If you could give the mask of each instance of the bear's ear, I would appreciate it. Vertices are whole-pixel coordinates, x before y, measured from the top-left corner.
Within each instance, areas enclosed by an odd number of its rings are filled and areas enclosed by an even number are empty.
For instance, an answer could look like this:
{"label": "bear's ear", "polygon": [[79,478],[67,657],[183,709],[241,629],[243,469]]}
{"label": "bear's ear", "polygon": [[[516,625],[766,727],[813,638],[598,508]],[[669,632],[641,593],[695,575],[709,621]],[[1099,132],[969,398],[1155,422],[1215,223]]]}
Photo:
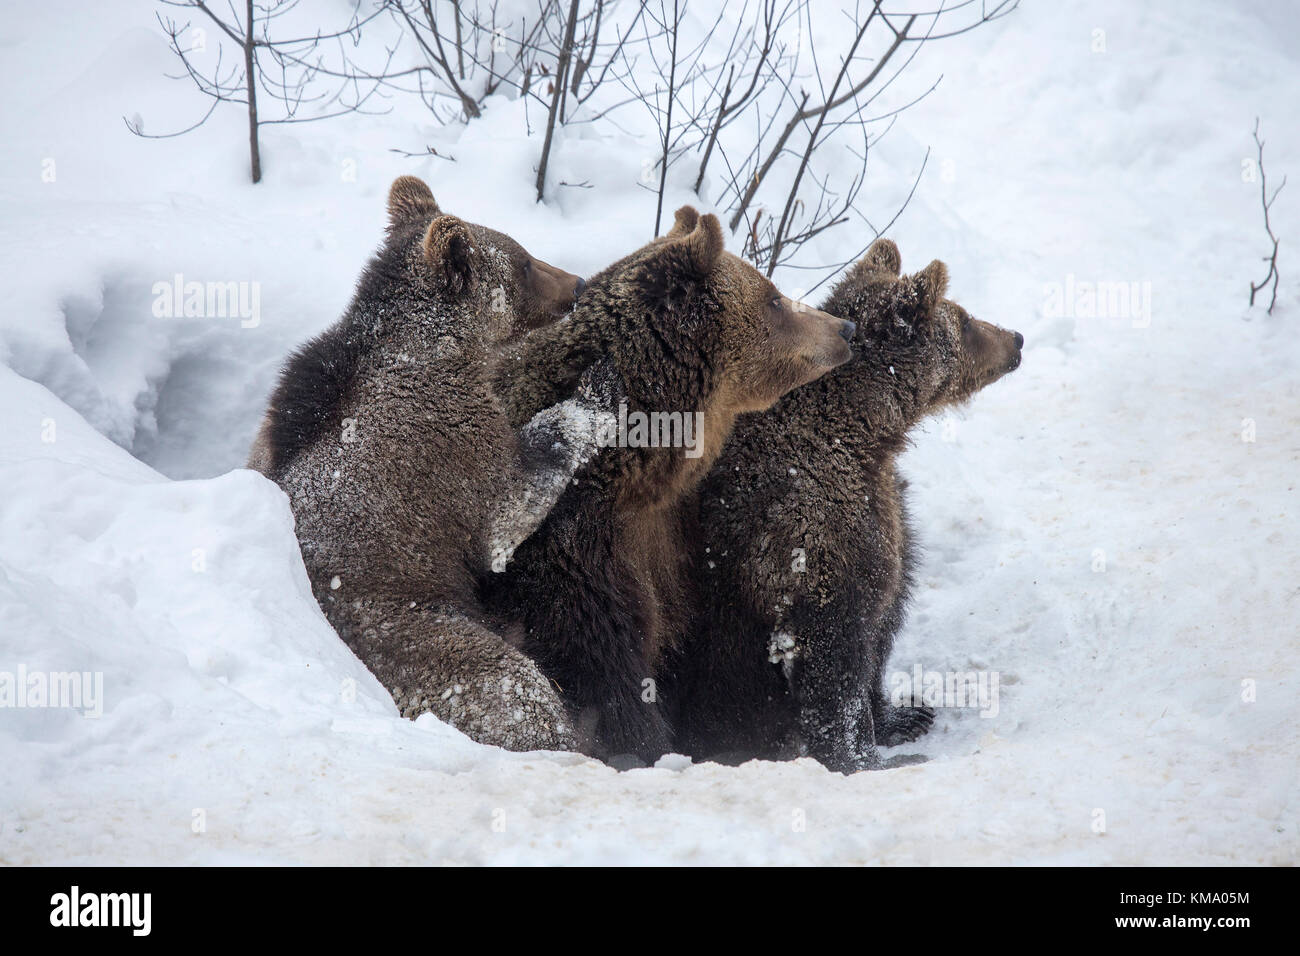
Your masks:
{"label": "bear's ear", "polygon": [[454,216],[440,214],[429,226],[422,243],[426,260],[445,290],[454,294],[466,291],[470,288],[474,279],[474,247],[473,238],[466,223]]}
{"label": "bear's ear", "polygon": [[898,248],[894,242],[888,239],[878,238],[871,245],[865,254],[854,267],[854,272],[875,274],[882,273],[897,278],[901,273],[901,255]]}
{"label": "bear's ear", "polygon": [[725,244],[720,223],[715,215],[708,214],[698,219],[692,230],[679,241],[681,247],[686,254],[687,260],[697,276],[702,277],[711,273],[723,252]]}
{"label": "bear's ear", "polygon": [[948,285],[948,271],[946,265],[938,260],[933,260],[927,267],[912,277],[912,283],[922,307],[927,311],[934,309],[946,294]]}
{"label": "bear's ear", "polygon": [[440,210],[429,187],[419,178],[407,174],[397,178],[391,185],[388,197],[388,212],[390,229],[412,220],[440,215]]}
{"label": "bear's ear", "polygon": [[653,303],[655,308],[670,300],[676,300],[702,280],[712,274],[722,255],[724,244],[721,227],[716,216],[710,214],[699,218],[692,229],[683,236],[654,240],[645,248],[650,251],[649,255],[638,257],[630,267],[627,280],[639,289],[644,302]]}
{"label": "bear's ear", "polygon": [[699,213],[695,208],[689,205],[684,205],[676,211],[674,224],[668,232],[666,238],[674,239],[683,237],[691,233],[697,226],[699,219]]}

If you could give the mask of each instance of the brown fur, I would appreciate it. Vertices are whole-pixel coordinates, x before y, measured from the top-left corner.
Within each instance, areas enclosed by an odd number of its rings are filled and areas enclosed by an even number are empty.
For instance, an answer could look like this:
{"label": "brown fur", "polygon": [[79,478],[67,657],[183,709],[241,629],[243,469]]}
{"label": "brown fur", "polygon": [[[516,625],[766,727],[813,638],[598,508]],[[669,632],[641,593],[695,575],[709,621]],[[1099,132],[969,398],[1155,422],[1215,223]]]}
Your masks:
{"label": "brown fur", "polygon": [[443,213],[422,181],[401,176],[390,189],[388,240],[363,274],[352,304],[336,325],[295,353],[286,366],[248,463],[279,483],[291,500],[302,551],[315,596],[340,635],[392,693],[405,717],[429,711],[485,742],[516,749],[571,747],[573,736],[559,697],[534,664],[507,642],[508,629],[480,604],[482,583],[540,519],[565,482],[537,480],[534,470],[574,468],[582,456],[555,453],[565,435],[541,435],[522,443],[491,386],[497,349],[527,329],[545,326],[569,309],[582,281],[534,258],[508,236]]}
{"label": "brown fur", "polygon": [[[702,455],[689,458],[682,448],[608,447],[581,472],[537,533],[522,546],[511,568],[503,601],[525,623],[525,649],[557,683],[586,733],[585,749],[607,759],[629,754],[648,761],[671,745],[667,721],[650,686],[661,658],[683,635],[693,606],[689,514],[679,506],[709,470],[739,413],[768,407],[780,396],[846,361],[852,324],[814,310],[799,310],[756,270],[725,251],[717,218],[682,209],[671,232],[592,278],[574,313],[539,350],[515,356],[522,369],[553,362],[551,380],[516,391],[534,403],[551,399],[593,354],[604,356],[585,376],[580,391],[589,403],[611,408],[623,400],[630,412],[700,412],[703,423]],[[531,411],[526,401],[516,418]]]}
{"label": "brown fur", "polygon": [[910,428],[923,417],[971,395],[1020,365],[1020,335],[971,318],[961,306],[946,299],[947,268],[937,260],[913,276],[900,277],[901,259],[895,244],[881,239],[837,285],[822,307],[859,323],[854,360],[782,399],[769,413],[743,419],[700,490],[704,616],[671,665],[682,750],[696,757],[778,758],[809,754],[834,769],[847,771],[878,766],[877,744],[909,740],[928,729],[933,712],[890,707],[880,684],[894,637],[903,622],[914,558],[895,461]]}

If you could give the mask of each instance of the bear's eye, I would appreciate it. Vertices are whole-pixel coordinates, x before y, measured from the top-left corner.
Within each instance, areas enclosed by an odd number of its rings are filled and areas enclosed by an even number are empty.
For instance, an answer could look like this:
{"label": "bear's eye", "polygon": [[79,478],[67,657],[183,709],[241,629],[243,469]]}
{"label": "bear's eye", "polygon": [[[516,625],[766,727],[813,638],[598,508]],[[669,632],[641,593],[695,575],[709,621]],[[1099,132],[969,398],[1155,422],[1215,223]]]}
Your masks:
{"label": "bear's eye", "polygon": [[769,305],[774,308],[779,309],[782,307],[782,296],[778,293],[771,298]]}
{"label": "bear's eye", "polygon": [[531,259],[525,261],[523,267],[523,272],[525,276],[529,275],[532,269],[533,264]]}
{"label": "bear's eye", "polygon": [[968,333],[971,331],[972,327],[971,319],[967,316],[963,316],[961,326],[961,331],[964,333]]}

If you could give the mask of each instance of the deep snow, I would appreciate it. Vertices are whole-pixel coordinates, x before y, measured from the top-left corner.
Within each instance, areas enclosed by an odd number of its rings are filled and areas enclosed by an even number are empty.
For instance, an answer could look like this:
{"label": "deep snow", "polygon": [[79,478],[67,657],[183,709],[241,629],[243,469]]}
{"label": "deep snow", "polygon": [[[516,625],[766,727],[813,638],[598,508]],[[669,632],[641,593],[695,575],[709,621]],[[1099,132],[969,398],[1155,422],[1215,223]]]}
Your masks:
{"label": "deep snow", "polygon": [[[499,97],[468,127],[436,128],[411,109],[266,132],[264,184],[247,185],[243,129],[237,108],[182,139],[140,141],[120,121],[137,113],[156,131],[184,126],[202,105],[180,82],[148,4],[47,2],[12,12],[0,36],[0,199],[5,308],[0,317],[0,673],[102,672],[102,717],[66,709],[0,708],[0,862],[661,863],[1295,863],[1300,855],[1299,577],[1295,485],[1300,446],[1300,353],[1293,249],[1300,248],[1300,180],[1273,207],[1284,279],[1274,315],[1245,306],[1265,248],[1257,185],[1242,180],[1255,115],[1261,116],[1270,179],[1292,172],[1300,141],[1300,16],[1286,4],[1027,3],[1007,20],[922,52],[914,66],[921,88],[942,72],[940,87],[907,115],[880,148],[880,210],[904,194],[926,145],[933,150],[916,198],[892,230],[910,270],[941,257],[952,269],[952,296],[980,316],[1025,333],[1024,366],[959,412],[923,427],[904,462],[925,555],[916,604],[890,670],[995,671],[1000,677],[997,716],[945,709],[928,738],[896,750],[928,761],[845,779],[807,761],[728,768],[665,757],[658,768],[621,773],[575,755],[513,754],[479,746],[428,716],[410,724],[329,628],[311,598],[282,493],[241,465],[277,365],[289,347],[335,319],[382,228],[384,192],[396,174],[419,173],[452,212],[508,230],[540,257],[585,273],[649,237],[655,196],[635,187],[645,148],[575,128],[562,134],[553,178],[593,183],[536,206],[530,192],[540,137],[525,138],[522,106]],[[151,287],[175,276],[260,283],[260,320],[155,318]],[[1095,317],[1054,297],[1090,282],[1137,283],[1136,309]],[[402,158],[432,142],[457,162]],[[860,248],[871,236],[843,230],[831,245]],[[666,206],[692,200],[684,175]]]}

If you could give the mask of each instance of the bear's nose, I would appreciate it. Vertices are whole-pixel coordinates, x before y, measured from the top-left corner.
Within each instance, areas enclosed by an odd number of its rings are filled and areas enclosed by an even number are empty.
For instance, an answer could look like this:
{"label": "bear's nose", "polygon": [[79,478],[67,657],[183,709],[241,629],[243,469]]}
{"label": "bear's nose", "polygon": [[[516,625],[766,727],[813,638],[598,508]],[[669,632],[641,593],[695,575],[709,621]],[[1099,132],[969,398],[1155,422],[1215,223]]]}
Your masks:
{"label": "bear's nose", "polygon": [[1014,339],[1015,345],[1018,349],[1023,347],[1024,339],[1022,334],[1018,332],[1013,332]]}
{"label": "bear's nose", "polygon": [[839,330],[840,337],[847,341],[851,342],[856,329],[856,323],[846,320],[841,320],[841,326]]}
{"label": "bear's nose", "polygon": [[579,277],[576,281],[573,293],[573,298],[576,300],[581,295],[587,284],[585,279]]}

